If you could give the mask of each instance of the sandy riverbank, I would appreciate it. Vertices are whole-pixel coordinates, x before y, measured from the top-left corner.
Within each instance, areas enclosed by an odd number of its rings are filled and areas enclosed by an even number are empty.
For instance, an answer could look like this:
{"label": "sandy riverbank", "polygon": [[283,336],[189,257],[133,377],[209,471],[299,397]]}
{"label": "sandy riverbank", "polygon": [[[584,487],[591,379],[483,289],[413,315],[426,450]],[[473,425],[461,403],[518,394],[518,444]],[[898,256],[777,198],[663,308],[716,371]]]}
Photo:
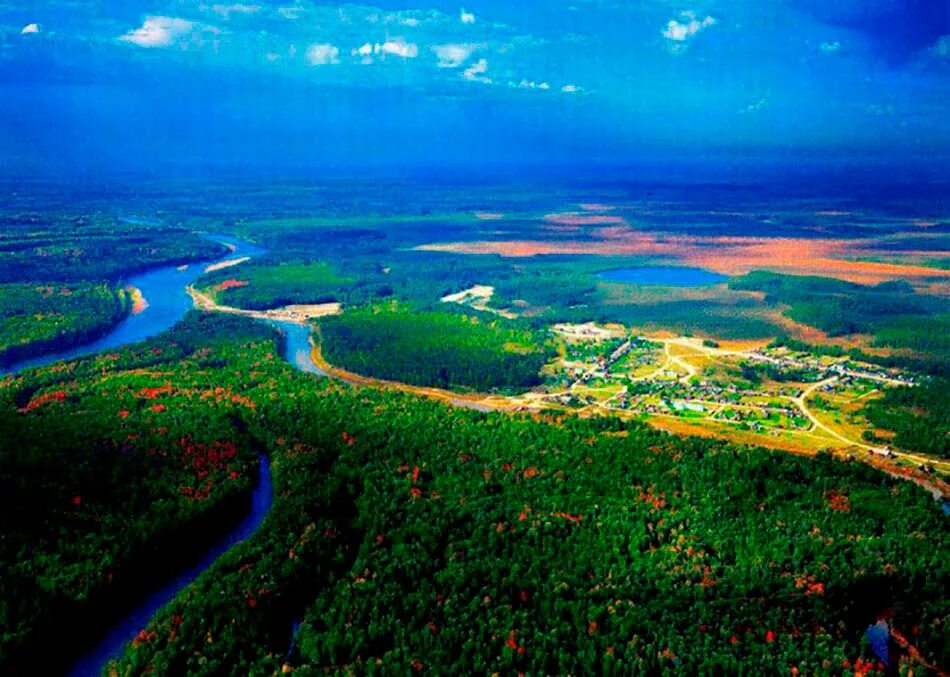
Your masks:
{"label": "sandy riverbank", "polygon": [[149,307],[149,303],[139,288],[130,285],[126,287],[126,291],[129,295],[131,302],[130,314],[135,315],[140,314]]}

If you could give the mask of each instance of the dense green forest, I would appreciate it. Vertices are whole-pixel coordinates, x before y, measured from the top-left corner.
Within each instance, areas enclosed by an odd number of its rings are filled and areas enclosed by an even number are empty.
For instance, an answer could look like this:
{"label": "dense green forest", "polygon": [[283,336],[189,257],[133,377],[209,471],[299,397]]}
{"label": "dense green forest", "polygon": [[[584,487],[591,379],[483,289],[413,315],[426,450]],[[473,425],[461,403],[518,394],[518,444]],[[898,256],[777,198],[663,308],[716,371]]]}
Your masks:
{"label": "dense green forest", "polygon": [[871,401],[864,410],[870,421],[876,426],[895,433],[892,442],[893,446],[946,458],[950,457],[950,379],[943,377],[925,380],[917,386],[887,389],[882,398]]}
{"label": "dense green forest", "polygon": [[873,333],[885,323],[896,318],[906,323],[906,316],[926,316],[944,309],[939,299],[915,293],[908,283],[895,281],[882,283],[874,286],[861,285],[831,278],[785,275],[761,271],[755,271],[730,281],[729,286],[736,290],[759,291],[766,293],[766,302],[789,304],[788,316],[799,322],[817,327],[833,336],[856,333]]}
{"label": "dense green forest", "polygon": [[[383,674],[847,674],[878,671],[861,634],[878,615],[888,615],[930,662],[950,667],[950,546],[948,519],[925,491],[856,462],[806,458],[713,440],[682,439],[618,418],[483,413],[300,374],[284,362],[282,338],[266,324],[194,312],[169,333],[129,348],[0,379],[0,674],[55,673],[165,577],[228,531],[246,510],[262,452],[270,459],[275,501],[259,532],[221,558],[148,623],[115,666],[116,674],[271,674],[275,672]],[[533,387],[552,352],[547,333],[553,321],[621,321],[627,326],[725,338],[776,336],[766,314],[777,309],[833,334],[870,333],[876,346],[897,349],[888,356],[780,339],[790,347],[949,376],[946,302],[897,282],[866,286],[820,278],[751,273],[705,299],[688,290],[646,290],[597,280],[599,269],[645,262],[598,256],[509,258],[411,250],[434,241],[558,236],[543,229],[550,203],[476,190],[448,214],[442,193],[327,185],[317,191],[220,183],[191,196],[176,188],[156,201],[155,219],[125,220],[103,210],[75,217],[73,205],[0,212],[0,364],[4,345],[52,346],[33,339],[80,341],[127,311],[120,281],[149,267],[209,260],[227,251],[196,232],[236,232],[270,248],[266,257],[207,275],[197,283],[226,304],[255,309],[334,300],[347,305],[345,315],[319,320],[320,344],[329,362],[360,374],[442,388],[508,391]],[[935,378],[915,387],[890,389],[863,411],[895,447],[948,457],[947,380]],[[496,287],[490,306],[525,315],[516,321],[439,301],[477,283]],[[486,202],[519,218],[481,221],[471,214]],[[776,376],[766,368],[748,366],[749,380]],[[136,192],[125,209],[140,208]]]}
{"label": "dense green forest", "polygon": [[315,304],[338,301],[344,296],[346,288],[352,284],[354,280],[339,276],[327,262],[276,262],[266,260],[249,262],[237,268],[226,268],[202,277],[202,289],[212,292],[218,302],[226,305],[255,310],[269,309],[292,304]]}
{"label": "dense green forest", "polygon": [[0,284],[0,366],[13,363],[28,357],[66,348],[93,339],[107,331],[129,313],[131,303],[126,290],[115,289],[104,283],[42,284]]}
{"label": "dense green forest", "polygon": [[249,338],[272,335],[264,328],[215,318],[211,332],[206,318],[196,318],[168,338],[118,353],[42,370],[25,379],[0,380],[0,572],[0,628],[0,655],[14,661],[35,651],[48,633],[79,625],[61,643],[65,648],[86,632],[102,628],[100,621],[123,603],[123,594],[134,594],[193,553],[203,550],[222,524],[240,512],[257,464],[248,438],[235,425],[236,415],[253,403],[242,395],[208,382],[208,368],[221,368],[247,350],[240,340],[224,343],[212,337],[234,331]]}
{"label": "dense green forest", "polygon": [[874,330],[874,345],[893,348],[905,348],[909,350],[936,356],[950,356],[950,314],[943,313],[930,317],[897,318]]}
{"label": "dense green forest", "polygon": [[342,316],[331,317],[320,321],[321,346],[327,360],[332,364],[362,375],[425,386],[448,387],[467,387],[482,391],[502,389],[523,390],[541,383],[540,371],[551,355],[551,349],[542,345],[538,335],[498,318],[450,313],[412,312],[403,307],[389,305],[348,311]]}
{"label": "dense green forest", "polygon": [[950,316],[946,312],[946,302],[939,297],[918,293],[905,281],[890,281],[871,286],[822,277],[785,275],[762,271],[755,271],[730,281],[729,285],[732,289],[764,292],[766,303],[789,305],[786,314],[796,321],[819,328],[832,336],[860,333],[873,334],[878,345],[896,348],[906,348],[927,353],[946,354],[948,348],[947,337],[950,332]]}
{"label": "dense green forest", "polygon": [[[219,560],[150,622],[116,665],[119,674],[273,673],[285,663],[304,674],[331,672],[608,674],[665,673],[828,674],[871,658],[860,634],[878,613],[893,612],[894,624],[940,665],[950,662],[947,643],[950,526],[928,493],[863,465],[743,448],[712,440],[684,440],[621,420],[514,416],[455,409],[400,393],[361,389],[297,373],[279,358],[280,343],[269,329],[239,320],[193,314],[174,330],[145,345],[0,381],[0,425],[17,443],[3,448],[0,530],[4,671],[16,673],[39,660],[35,648],[55,637],[61,649],[107,613],[117,598],[131,594],[121,579],[133,563],[165,564],[190,545],[221,531],[227,518],[217,509],[247,492],[255,447],[271,457],[275,504],[258,532]],[[302,619],[292,653],[291,623]]]}
{"label": "dense green forest", "polygon": [[78,280],[114,281],[157,266],[183,264],[216,258],[228,251],[224,246],[181,227],[122,222],[106,215],[75,216],[37,215],[29,214],[5,217],[0,213],[0,282],[74,282]]}
{"label": "dense green forest", "polygon": [[227,247],[181,227],[126,221],[101,213],[79,216],[52,212],[41,215],[31,212],[7,214],[0,211],[0,366],[53,351],[64,350],[94,340],[105,333],[128,313],[130,304],[125,292],[117,289],[118,284],[133,275],[158,266],[185,264],[213,259],[227,252]]}

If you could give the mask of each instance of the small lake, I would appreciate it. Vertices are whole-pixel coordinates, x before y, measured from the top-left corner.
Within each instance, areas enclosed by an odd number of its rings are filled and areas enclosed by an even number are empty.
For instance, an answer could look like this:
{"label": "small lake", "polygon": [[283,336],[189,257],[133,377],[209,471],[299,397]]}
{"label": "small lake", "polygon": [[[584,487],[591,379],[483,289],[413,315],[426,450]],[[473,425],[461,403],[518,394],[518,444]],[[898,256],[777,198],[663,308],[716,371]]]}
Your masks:
{"label": "small lake", "polygon": [[646,266],[642,267],[614,269],[600,272],[597,277],[612,282],[630,284],[687,287],[717,284],[728,280],[727,276],[703,269],[690,267],[658,266]]}

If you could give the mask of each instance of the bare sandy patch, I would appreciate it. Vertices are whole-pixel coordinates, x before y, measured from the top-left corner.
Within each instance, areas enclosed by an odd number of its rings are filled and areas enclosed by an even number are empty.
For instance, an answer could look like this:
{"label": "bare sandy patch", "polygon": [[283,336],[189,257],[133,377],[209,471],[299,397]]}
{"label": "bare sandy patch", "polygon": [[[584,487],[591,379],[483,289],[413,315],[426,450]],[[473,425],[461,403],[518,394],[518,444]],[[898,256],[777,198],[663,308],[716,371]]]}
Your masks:
{"label": "bare sandy patch", "polygon": [[311,319],[341,314],[342,312],[342,305],[336,301],[332,303],[316,304],[307,304],[291,305],[271,310],[261,311],[264,317],[275,320],[302,324]]}
{"label": "bare sandy patch", "polygon": [[599,341],[608,340],[614,338],[622,337],[625,333],[622,327],[619,330],[616,325],[611,327],[599,326],[593,322],[589,322],[582,324],[572,324],[566,323],[556,324],[551,327],[553,332],[570,340],[585,341]]}
{"label": "bare sandy patch", "polygon": [[495,290],[493,286],[485,285],[476,285],[468,289],[442,297],[440,302],[447,303],[452,303],[471,307],[477,310],[494,314],[510,319],[517,318],[516,314],[508,311],[490,307],[488,305],[492,298]]}
{"label": "bare sandy patch", "polygon": [[[542,255],[657,256],[668,261],[692,265],[728,275],[737,275],[760,269],[794,274],[826,276],[866,284],[873,284],[894,279],[908,279],[925,283],[950,279],[950,270],[917,265],[854,260],[855,256],[886,255],[887,251],[865,249],[869,243],[865,241],[797,238],[730,237],[725,236],[707,237],[654,234],[619,227],[599,230],[599,241],[556,241],[522,240],[457,242],[422,245],[419,250],[475,254],[492,254],[507,257],[528,257]],[[907,252],[891,252],[899,256]],[[934,252],[934,256],[944,256],[939,252]],[[569,217],[565,225],[571,225]]]}
{"label": "bare sandy patch", "polygon": [[453,294],[447,295],[441,298],[442,303],[463,303],[476,301],[487,302],[491,299],[494,293],[494,287],[486,285],[476,285],[468,289]]}
{"label": "bare sandy patch", "polygon": [[342,304],[336,303],[290,305],[285,307],[261,311],[253,311],[219,304],[212,296],[189,286],[186,290],[192,298],[196,308],[211,312],[219,312],[267,320],[300,324],[305,324],[312,319],[340,314],[342,310]]}
{"label": "bare sandy patch", "polygon": [[208,273],[234,266],[250,260],[250,257],[240,257],[242,258],[231,259],[208,265],[204,270],[205,273]]}
{"label": "bare sandy patch", "polygon": [[129,285],[126,289],[130,296],[132,304],[130,312],[133,315],[138,315],[145,311],[149,306],[149,304],[139,288]]}

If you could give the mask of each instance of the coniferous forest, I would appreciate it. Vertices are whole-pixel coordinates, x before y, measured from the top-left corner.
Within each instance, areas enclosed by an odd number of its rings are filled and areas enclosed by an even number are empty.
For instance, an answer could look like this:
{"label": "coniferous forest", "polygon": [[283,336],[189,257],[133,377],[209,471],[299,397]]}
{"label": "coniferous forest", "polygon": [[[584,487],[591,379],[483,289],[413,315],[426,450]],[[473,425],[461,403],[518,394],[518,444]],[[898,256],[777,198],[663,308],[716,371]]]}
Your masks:
{"label": "coniferous forest", "polygon": [[259,323],[194,313],[172,331],[145,344],[3,382],[2,424],[7,433],[2,462],[2,600],[4,672],[22,670],[53,637],[65,648],[107,621],[108,612],[229,525],[236,508],[252,489],[259,452],[271,460],[274,503],[256,534],[224,555],[149,622],[115,666],[118,674],[272,673],[285,665],[303,672],[391,672],[662,673],[834,674],[878,669],[861,633],[883,613],[932,660],[946,664],[947,520],[927,493],[859,463],[807,458],[709,440],[682,440],[633,422],[566,415],[506,415],[456,409],[401,393],[362,389],[294,372],[281,358],[281,337]]}

